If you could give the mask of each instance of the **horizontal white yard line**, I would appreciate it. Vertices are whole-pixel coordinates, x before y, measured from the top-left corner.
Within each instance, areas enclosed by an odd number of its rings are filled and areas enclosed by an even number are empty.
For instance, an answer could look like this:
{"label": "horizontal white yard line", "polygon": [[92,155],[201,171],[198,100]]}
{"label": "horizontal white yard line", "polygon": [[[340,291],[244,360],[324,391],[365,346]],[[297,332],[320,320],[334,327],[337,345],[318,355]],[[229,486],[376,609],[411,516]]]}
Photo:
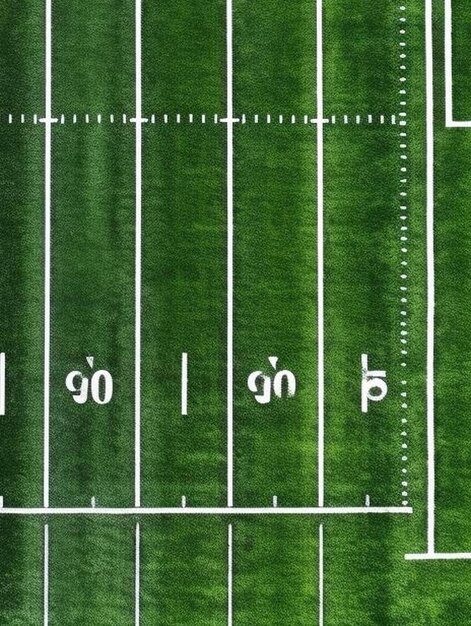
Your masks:
{"label": "horizontal white yard line", "polygon": [[471,560],[471,553],[467,552],[461,553],[415,553],[405,554],[405,560],[425,561],[432,560]]}
{"label": "horizontal white yard line", "polygon": [[399,507],[281,507],[277,508],[225,507],[145,507],[111,508],[60,507],[54,508],[0,508],[0,516],[5,515],[113,515],[117,516],[122,515],[325,515],[336,514],[340,515],[361,514],[411,514],[413,511],[412,507]]}

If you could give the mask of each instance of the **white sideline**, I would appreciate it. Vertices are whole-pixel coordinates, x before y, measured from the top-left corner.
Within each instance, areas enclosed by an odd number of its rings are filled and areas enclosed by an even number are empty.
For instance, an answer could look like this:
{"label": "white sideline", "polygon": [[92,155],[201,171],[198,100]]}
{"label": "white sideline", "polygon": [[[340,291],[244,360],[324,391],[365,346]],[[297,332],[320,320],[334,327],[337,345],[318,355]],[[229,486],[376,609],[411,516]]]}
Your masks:
{"label": "white sideline", "polygon": [[5,354],[3,351],[0,355],[0,417],[5,415],[5,369],[6,368],[5,361]]}
{"label": "white sideline", "polygon": [[324,537],[323,526],[321,523],[319,526],[319,626],[324,626]]}
{"label": "white sideline", "polygon": [[0,509],[0,517],[6,515],[60,515],[107,515],[111,516],[130,515],[267,515],[312,515],[393,514],[411,514],[414,510],[410,507],[403,506],[397,507],[373,507],[368,507],[240,507],[129,507],[125,508],[97,507],[61,507],[41,508],[5,507]]}
{"label": "white sideline", "polygon": [[233,247],[234,243],[233,222],[233,132],[234,121],[233,104],[233,9],[232,0],[226,0],[226,37],[227,107],[226,113],[227,123],[226,129],[227,137],[227,261],[227,506],[232,507],[234,503],[233,484],[233,381],[233,278]]}
{"label": "white sideline", "polygon": [[188,416],[188,353],[184,352],[183,351],[181,361],[181,416]]}
{"label": "white sideline", "polygon": [[43,575],[44,578],[43,583],[43,618],[44,626],[48,626],[49,620],[49,528],[48,524],[45,524],[44,529],[44,534]]}
{"label": "white sideline", "polygon": [[324,507],[324,239],[324,150],[323,141],[324,127],[323,122],[324,116],[323,101],[323,0],[317,0],[316,7],[316,72],[317,94],[317,221],[317,288],[318,346],[318,475],[318,507]]}
{"label": "white sideline", "polygon": [[50,440],[50,372],[51,298],[51,162],[52,140],[52,0],[46,0],[45,9],[45,117],[44,121],[45,129],[45,159],[44,182],[44,230],[45,234],[44,249],[44,360],[43,373],[44,379],[43,402],[43,506],[49,507],[49,474],[50,454],[49,450]]}
{"label": "white sideline", "polygon": [[427,380],[426,385],[427,407],[427,546],[428,552],[434,552],[435,546],[435,429],[434,406],[434,342],[435,320],[435,270],[434,247],[434,143],[433,56],[433,35],[432,0],[426,0],[425,11],[426,76],[426,222],[427,274],[427,348],[426,365]]}
{"label": "white sideline", "polygon": [[227,590],[228,588],[227,597],[227,620],[228,626],[232,626],[233,622],[233,529],[232,524],[228,524],[228,559]]}
{"label": "white sideline", "polygon": [[135,626],[139,626],[140,622],[140,525],[138,522],[135,529]]}
{"label": "white sideline", "polygon": [[139,507],[141,503],[141,272],[142,250],[142,72],[141,15],[142,11],[141,4],[142,0],[135,0],[135,116],[136,120],[135,127],[135,253],[135,417],[135,484],[134,488],[135,494],[135,506]]}

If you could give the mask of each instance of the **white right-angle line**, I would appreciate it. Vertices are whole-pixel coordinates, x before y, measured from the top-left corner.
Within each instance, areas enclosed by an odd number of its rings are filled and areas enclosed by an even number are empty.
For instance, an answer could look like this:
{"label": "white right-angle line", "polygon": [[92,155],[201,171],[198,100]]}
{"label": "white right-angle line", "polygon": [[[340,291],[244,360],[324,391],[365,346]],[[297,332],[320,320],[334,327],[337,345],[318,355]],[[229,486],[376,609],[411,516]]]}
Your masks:
{"label": "white right-angle line", "polygon": [[426,78],[426,238],[427,260],[427,343],[426,370],[427,380],[426,384],[427,408],[427,552],[435,552],[435,429],[434,406],[434,339],[435,317],[435,273],[434,250],[434,107],[433,90],[434,86],[433,77],[433,33],[432,0],[426,0],[425,9]]}
{"label": "white right-angle line", "polygon": [[233,529],[232,524],[228,524],[228,552],[227,575],[227,587],[228,591],[227,596],[227,622],[228,626],[233,626]]}
{"label": "white right-angle line", "polygon": [[319,575],[318,573],[319,581],[319,626],[324,626],[324,537],[323,526],[321,523],[319,526]]}
{"label": "white right-angle line", "polygon": [[317,282],[318,356],[318,478],[318,507],[324,506],[324,147],[323,143],[324,127],[323,121],[324,117],[323,102],[323,0],[317,0],[316,7],[316,42],[317,46],[316,57],[317,103],[317,229]]}
{"label": "white right-angle line", "polygon": [[48,626],[49,622],[49,528],[48,524],[45,524],[44,529],[44,542],[43,546],[44,550],[43,555],[43,622],[44,626]]}
{"label": "white right-angle line", "polygon": [[226,0],[226,40],[227,104],[226,116],[227,120],[227,207],[227,506],[232,507],[234,502],[233,487],[233,476],[234,472],[233,461],[233,430],[234,426],[233,421],[233,366],[234,355],[233,340],[233,294],[234,284],[233,265],[234,261],[233,256],[234,237],[233,232],[234,227],[233,220],[233,206],[234,202],[233,193],[233,127],[234,123],[233,106],[233,9],[232,0]]}
{"label": "white right-angle line", "polygon": [[50,453],[49,449],[50,429],[50,356],[51,322],[51,173],[52,131],[52,0],[46,0],[45,7],[45,117],[44,121],[45,129],[45,157],[44,180],[44,352],[43,375],[44,380],[43,401],[43,507],[49,507],[49,473]]}

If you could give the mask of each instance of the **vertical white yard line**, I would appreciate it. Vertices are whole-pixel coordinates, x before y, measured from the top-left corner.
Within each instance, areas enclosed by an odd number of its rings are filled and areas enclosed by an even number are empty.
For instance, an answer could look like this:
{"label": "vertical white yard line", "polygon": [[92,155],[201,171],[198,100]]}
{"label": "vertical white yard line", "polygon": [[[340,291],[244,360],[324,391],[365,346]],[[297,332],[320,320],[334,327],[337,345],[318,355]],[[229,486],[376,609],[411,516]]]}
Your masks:
{"label": "vertical white yard line", "polygon": [[434,408],[434,338],[435,316],[435,276],[434,253],[434,125],[433,38],[432,0],[426,0],[425,11],[426,73],[426,237],[427,259],[427,350],[426,365],[427,381],[426,385],[427,397],[427,551],[432,554],[435,550],[435,431]]}
{"label": "vertical white yard line", "polygon": [[318,507],[324,507],[324,213],[324,153],[323,138],[324,134],[323,125],[324,116],[323,103],[323,0],[316,0],[316,42],[317,46],[316,57],[317,99],[317,264],[318,338]]}
{"label": "vertical white yard line", "polygon": [[227,70],[227,109],[226,113],[227,123],[227,503],[228,507],[232,507],[234,503],[233,486],[233,476],[234,472],[233,463],[233,370],[233,290],[234,286],[233,281],[233,204],[234,200],[233,195],[233,11],[232,0],[226,0],[226,52]]}
{"label": "vertical white yard line", "polygon": [[321,523],[319,526],[319,571],[318,575],[319,585],[319,626],[324,626],[324,539],[323,526]]}
{"label": "vertical white yard line", "polygon": [[181,412],[182,416],[188,416],[188,353],[182,353],[181,372]]}
{"label": "vertical white yard line", "polygon": [[44,420],[43,429],[43,504],[45,508],[49,507],[49,474],[50,454],[49,450],[50,426],[50,369],[51,299],[51,162],[52,140],[52,0],[46,0],[45,7],[45,137],[44,219],[44,349],[44,381],[43,416]]}
{"label": "vertical white yard line", "polygon": [[48,524],[45,524],[44,529],[44,543],[43,566],[43,620],[44,626],[48,626],[49,620],[49,528]]}
{"label": "vertical white yard line", "polygon": [[135,626],[139,626],[140,622],[140,525],[138,522],[135,529]]}
{"label": "vertical white yard line", "polygon": [[445,72],[445,110],[446,126],[451,126],[453,121],[453,95],[452,72],[452,7],[451,0],[445,0],[444,6],[445,16],[445,30],[444,34],[445,50],[445,64],[444,68]]}
{"label": "vertical white yard line", "polygon": [[0,416],[5,416],[5,396],[6,392],[5,387],[5,370],[6,366],[5,361],[5,353],[1,352],[0,355]]}
{"label": "vertical white yard line", "polygon": [[139,507],[141,503],[141,277],[142,243],[142,49],[141,40],[142,0],[135,0],[135,116],[136,120],[135,141],[135,490],[135,506]]}
{"label": "vertical white yard line", "polygon": [[227,622],[228,626],[232,626],[233,622],[233,529],[232,524],[228,524],[228,577],[227,586],[228,590],[227,603]]}

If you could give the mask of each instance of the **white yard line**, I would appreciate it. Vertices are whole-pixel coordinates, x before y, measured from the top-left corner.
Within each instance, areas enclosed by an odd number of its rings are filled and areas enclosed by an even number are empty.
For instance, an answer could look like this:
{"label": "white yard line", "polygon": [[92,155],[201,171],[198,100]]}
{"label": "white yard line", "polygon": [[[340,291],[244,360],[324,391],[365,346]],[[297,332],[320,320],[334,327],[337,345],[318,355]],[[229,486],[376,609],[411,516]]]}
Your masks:
{"label": "white yard line", "polygon": [[44,508],[49,506],[50,422],[50,349],[51,327],[51,184],[52,120],[52,0],[46,0],[45,10],[45,145],[44,194],[44,325],[44,358],[43,375],[44,379],[43,404],[43,502]]}
{"label": "white yard line", "polygon": [[227,620],[228,626],[232,626],[233,622],[233,528],[232,524],[228,524],[228,562],[227,587],[228,591],[227,596]]}
{"label": "white yard line", "polygon": [[134,507],[120,508],[78,507],[30,508],[14,507],[0,508],[0,516],[7,515],[27,516],[32,515],[74,515],[93,516],[97,515],[112,516],[139,515],[271,515],[318,515],[391,514],[396,515],[411,514],[413,511],[412,507],[373,507],[368,507],[243,507]]}
{"label": "white yard line", "polygon": [[318,472],[318,506],[322,507],[324,503],[324,213],[324,159],[323,132],[324,126],[323,121],[324,117],[323,102],[323,0],[317,0],[316,7],[316,42],[317,46],[316,59],[317,99],[317,226],[317,289],[318,343]]}
{"label": "white yard line", "polygon": [[324,626],[324,537],[323,526],[321,523],[319,526],[319,626]]}
{"label": "white yard line", "polygon": [[44,529],[44,549],[43,560],[44,558],[43,567],[43,620],[44,626],[48,626],[49,622],[49,528],[48,524],[45,524]]}
{"label": "white yard line", "polygon": [[182,416],[188,416],[188,353],[182,353],[181,370],[181,412]]}
{"label": "white yard line", "polygon": [[414,561],[420,561],[453,560],[471,560],[471,553],[462,552],[464,553],[416,553],[406,554],[405,557],[406,560]]}
{"label": "white yard line", "polygon": [[140,525],[138,522],[135,529],[135,626],[139,626],[140,622]]}
{"label": "white yard line", "polygon": [[141,272],[142,250],[142,49],[141,38],[142,16],[141,0],[135,0],[135,115],[136,119],[135,126],[135,264],[135,444],[135,506],[139,507],[141,503]]}
{"label": "white yard line", "polygon": [[226,50],[227,94],[227,108],[226,112],[227,124],[227,506],[232,507],[234,503],[233,486],[234,469],[233,464],[233,431],[234,427],[233,420],[233,361],[234,357],[233,344],[233,291],[234,287],[233,262],[233,247],[234,243],[233,222],[233,124],[233,11],[232,0],[226,0]]}
{"label": "white yard line", "polygon": [[434,340],[435,318],[435,272],[434,249],[434,138],[433,59],[433,35],[432,0],[426,0],[425,11],[426,76],[426,238],[427,260],[427,345],[426,368],[427,380],[426,385],[427,407],[427,552],[434,552],[435,548],[435,430],[434,407]]}

